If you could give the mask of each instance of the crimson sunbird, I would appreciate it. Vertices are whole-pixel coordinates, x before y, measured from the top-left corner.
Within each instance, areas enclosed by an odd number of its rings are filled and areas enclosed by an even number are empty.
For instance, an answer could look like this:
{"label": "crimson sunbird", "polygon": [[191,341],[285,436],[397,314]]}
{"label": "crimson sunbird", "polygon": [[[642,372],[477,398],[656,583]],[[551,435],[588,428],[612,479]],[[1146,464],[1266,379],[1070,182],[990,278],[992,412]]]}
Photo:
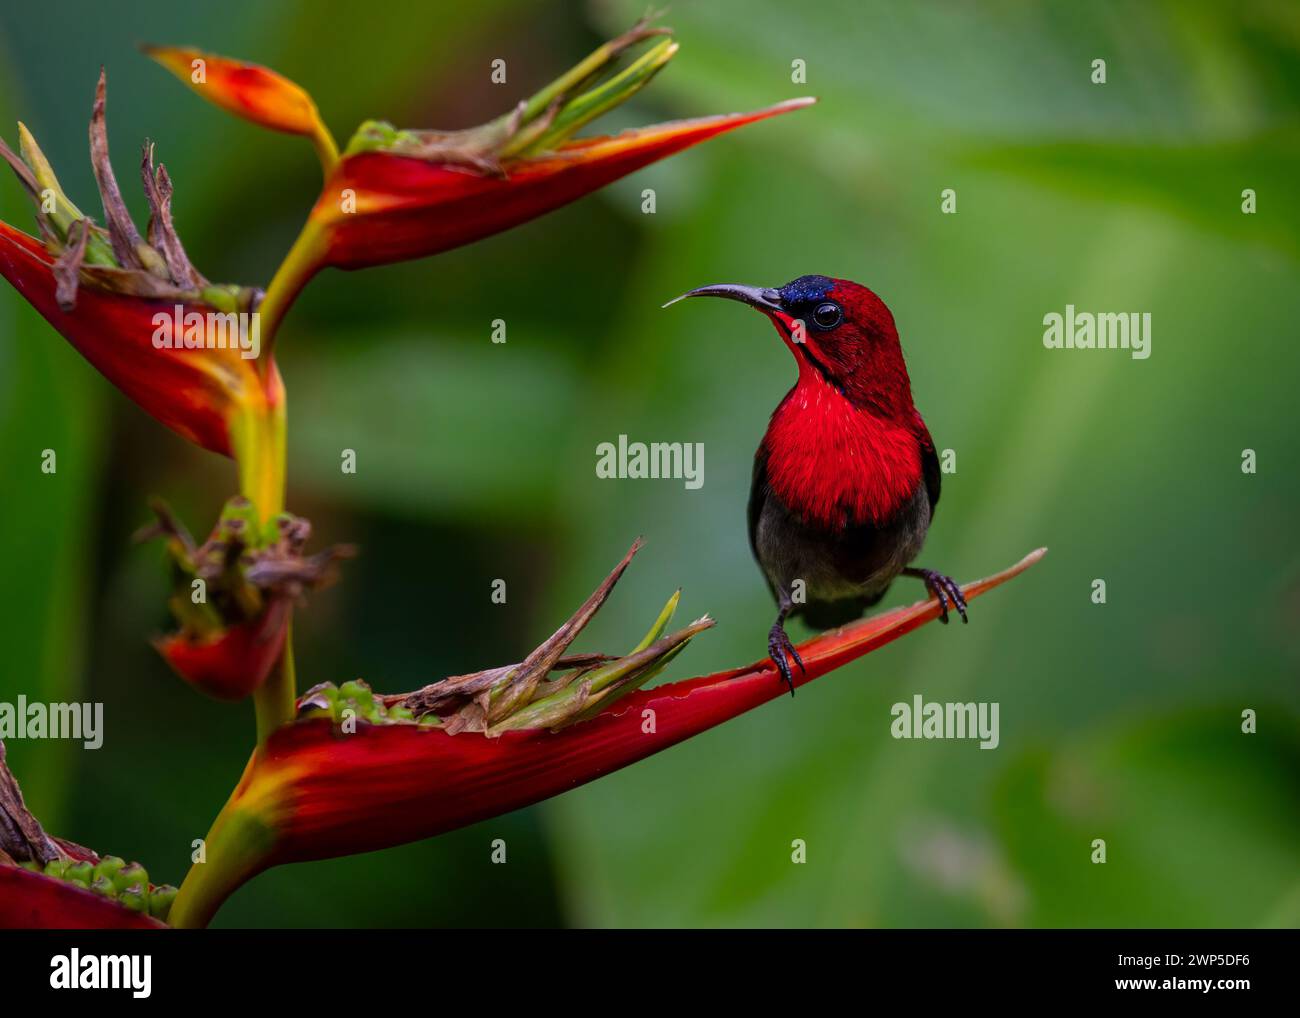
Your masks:
{"label": "crimson sunbird", "polygon": [[786,618],[798,614],[813,628],[824,629],[850,622],[880,600],[898,574],[919,577],[941,605],[940,621],[947,623],[950,603],[967,622],[966,603],[958,584],[938,571],[909,566],[921,549],[940,495],[941,468],[929,430],[913,403],[910,381],[893,316],[883,301],[868,287],[846,280],[807,274],[777,289],[725,283],[702,287],[675,298],[709,296],[741,301],[768,316],[798,364],[798,380],[776,408],[756,454],[748,510],[749,543],[779,606],[769,637],[769,653],[793,695],[794,686],[789,656],[803,669],[803,662],[785,631]]}

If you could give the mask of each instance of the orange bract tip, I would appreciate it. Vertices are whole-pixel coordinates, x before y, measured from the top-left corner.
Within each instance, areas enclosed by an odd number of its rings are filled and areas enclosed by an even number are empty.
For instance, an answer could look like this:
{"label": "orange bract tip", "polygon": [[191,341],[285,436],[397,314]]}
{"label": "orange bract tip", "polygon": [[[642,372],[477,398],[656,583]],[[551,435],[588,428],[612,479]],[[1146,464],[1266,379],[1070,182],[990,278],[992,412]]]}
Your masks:
{"label": "orange bract tip", "polygon": [[299,85],[266,67],[204,52],[195,48],[146,45],[142,50],[210,102],[242,118],[273,130],[319,139],[328,138],[329,134],[310,95]]}

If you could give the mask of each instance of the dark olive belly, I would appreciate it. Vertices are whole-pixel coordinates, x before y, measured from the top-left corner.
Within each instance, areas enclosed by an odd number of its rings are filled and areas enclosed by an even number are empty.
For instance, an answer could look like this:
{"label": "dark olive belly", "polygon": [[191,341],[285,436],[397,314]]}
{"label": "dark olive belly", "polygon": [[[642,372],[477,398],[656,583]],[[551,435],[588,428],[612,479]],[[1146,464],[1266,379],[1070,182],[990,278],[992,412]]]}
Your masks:
{"label": "dark olive belly", "polygon": [[919,554],[930,523],[930,500],[922,485],[915,494],[890,521],[880,526],[857,525],[834,531],[804,524],[768,490],[753,531],[754,552],[773,590],[796,591],[795,581],[802,580],[807,602],[834,602],[854,600],[867,604],[879,599],[896,576]]}

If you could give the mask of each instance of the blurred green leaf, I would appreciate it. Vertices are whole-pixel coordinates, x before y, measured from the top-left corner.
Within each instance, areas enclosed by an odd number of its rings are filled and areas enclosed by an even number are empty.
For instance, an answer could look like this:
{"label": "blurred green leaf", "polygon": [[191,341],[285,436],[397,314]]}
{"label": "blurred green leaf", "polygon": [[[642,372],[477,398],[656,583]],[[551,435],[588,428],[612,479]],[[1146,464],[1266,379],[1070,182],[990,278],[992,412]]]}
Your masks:
{"label": "blurred green leaf", "polygon": [[[900,4],[884,0],[832,0],[792,11],[787,5],[730,1],[674,8],[664,21],[676,29],[683,48],[663,86],[697,102],[706,97],[743,106],[810,92],[823,97],[823,114],[864,147],[890,146],[939,137],[944,145],[994,138],[1007,143],[1061,139],[1228,140],[1285,123],[1294,124],[1300,91],[1300,11],[1294,5],[1261,0],[1226,5],[1210,0],[1165,0],[1139,5],[1116,0],[1079,4],[1065,0],[991,7],[947,0]],[[601,15],[607,30],[640,10],[635,0],[620,0]],[[1092,60],[1107,61],[1107,83],[1092,83]],[[791,82],[794,60],[805,62],[806,85]]]}
{"label": "blurred green leaf", "polygon": [[[390,331],[378,342],[344,335],[343,341],[320,346],[291,369],[291,485],[308,487],[315,495],[365,508],[424,518],[474,513],[498,521],[531,520],[535,526],[555,511],[555,455],[569,443],[573,409],[583,401],[581,383],[574,368],[555,355],[550,337],[526,333],[524,324],[514,319],[505,344],[491,342],[491,323],[484,320],[482,337],[471,345],[447,336],[412,336]],[[341,472],[341,453],[345,448],[357,451],[356,474]]]}
{"label": "blurred green leaf", "polygon": [[[1026,753],[1004,776],[995,793],[995,815],[1010,858],[1029,890],[1028,924],[1116,927],[1293,926],[1300,924],[1300,793],[1293,778],[1300,772],[1300,727],[1288,710],[1258,703],[1258,733],[1243,734],[1240,707],[1225,705],[1221,708],[1116,725],[1072,740],[1068,745]],[[1105,864],[1093,862],[1093,839],[1105,840]]]}
{"label": "blurred green leaf", "polygon": [[[1300,161],[1300,126],[1243,140],[1191,146],[1084,141],[1006,146],[968,153],[968,164],[1052,185],[1093,198],[1126,203],[1138,208],[1165,210],[1203,228],[1219,231],[1235,240],[1267,243],[1294,257],[1300,254],[1300,193],[1293,184]],[[1242,212],[1244,190],[1255,191],[1256,211],[1250,215]]]}

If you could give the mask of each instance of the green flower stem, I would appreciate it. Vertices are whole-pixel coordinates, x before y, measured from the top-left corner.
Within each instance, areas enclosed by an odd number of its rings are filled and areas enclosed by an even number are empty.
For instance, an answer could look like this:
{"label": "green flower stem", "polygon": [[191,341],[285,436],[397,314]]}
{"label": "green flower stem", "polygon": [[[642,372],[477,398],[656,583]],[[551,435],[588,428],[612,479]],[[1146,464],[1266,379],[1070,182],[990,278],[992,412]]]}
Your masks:
{"label": "green flower stem", "polygon": [[338,161],[339,155],[337,144],[332,134],[323,123],[318,123],[317,128],[311,137],[312,142],[322,166],[325,176],[329,175]]}
{"label": "green flower stem", "polygon": [[274,843],[274,830],[262,814],[240,799],[242,782],[214,822],[204,841],[205,861],[193,865],[176,894],[167,920],[174,928],[203,928],[208,924],[217,910],[233,891],[261,870],[263,862]]}
{"label": "green flower stem", "polygon": [[300,292],[319,269],[322,261],[323,234],[317,223],[309,219],[275,274],[258,308],[261,321],[262,350],[261,357],[262,364],[270,364],[274,340],[283,318]]}
{"label": "green flower stem", "polygon": [[[258,310],[261,316],[263,397],[259,411],[250,412],[231,428],[240,477],[240,492],[254,502],[263,523],[284,510],[286,479],[286,439],[287,423],[285,391],[271,354],[277,330],[293,301],[319,267],[320,233],[309,220],[270,283]],[[272,731],[293,719],[297,697],[291,618],[281,659],[265,683],[254,694],[258,744],[262,744]],[[334,160],[338,156],[331,137],[328,142]]]}
{"label": "green flower stem", "polygon": [[260,400],[231,422],[231,441],[239,477],[239,492],[252,502],[263,524],[283,511],[284,505],[286,466],[286,410],[284,396],[277,377],[275,384],[274,403]]}
{"label": "green flower stem", "polygon": [[[286,399],[278,374],[272,365],[272,376],[266,380],[262,398],[231,424],[232,443],[238,467],[240,493],[250,500],[263,524],[284,510],[286,479]],[[292,720],[295,708],[296,685],[292,641],[291,619],[280,661],[264,683],[253,695],[259,746],[276,729]]]}
{"label": "green flower stem", "polygon": [[253,694],[257,731],[257,741],[260,746],[275,730],[294,719],[296,707],[296,675],[292,637],[292,618],[286,624],[285,644],[280,660],[262,685]]}

